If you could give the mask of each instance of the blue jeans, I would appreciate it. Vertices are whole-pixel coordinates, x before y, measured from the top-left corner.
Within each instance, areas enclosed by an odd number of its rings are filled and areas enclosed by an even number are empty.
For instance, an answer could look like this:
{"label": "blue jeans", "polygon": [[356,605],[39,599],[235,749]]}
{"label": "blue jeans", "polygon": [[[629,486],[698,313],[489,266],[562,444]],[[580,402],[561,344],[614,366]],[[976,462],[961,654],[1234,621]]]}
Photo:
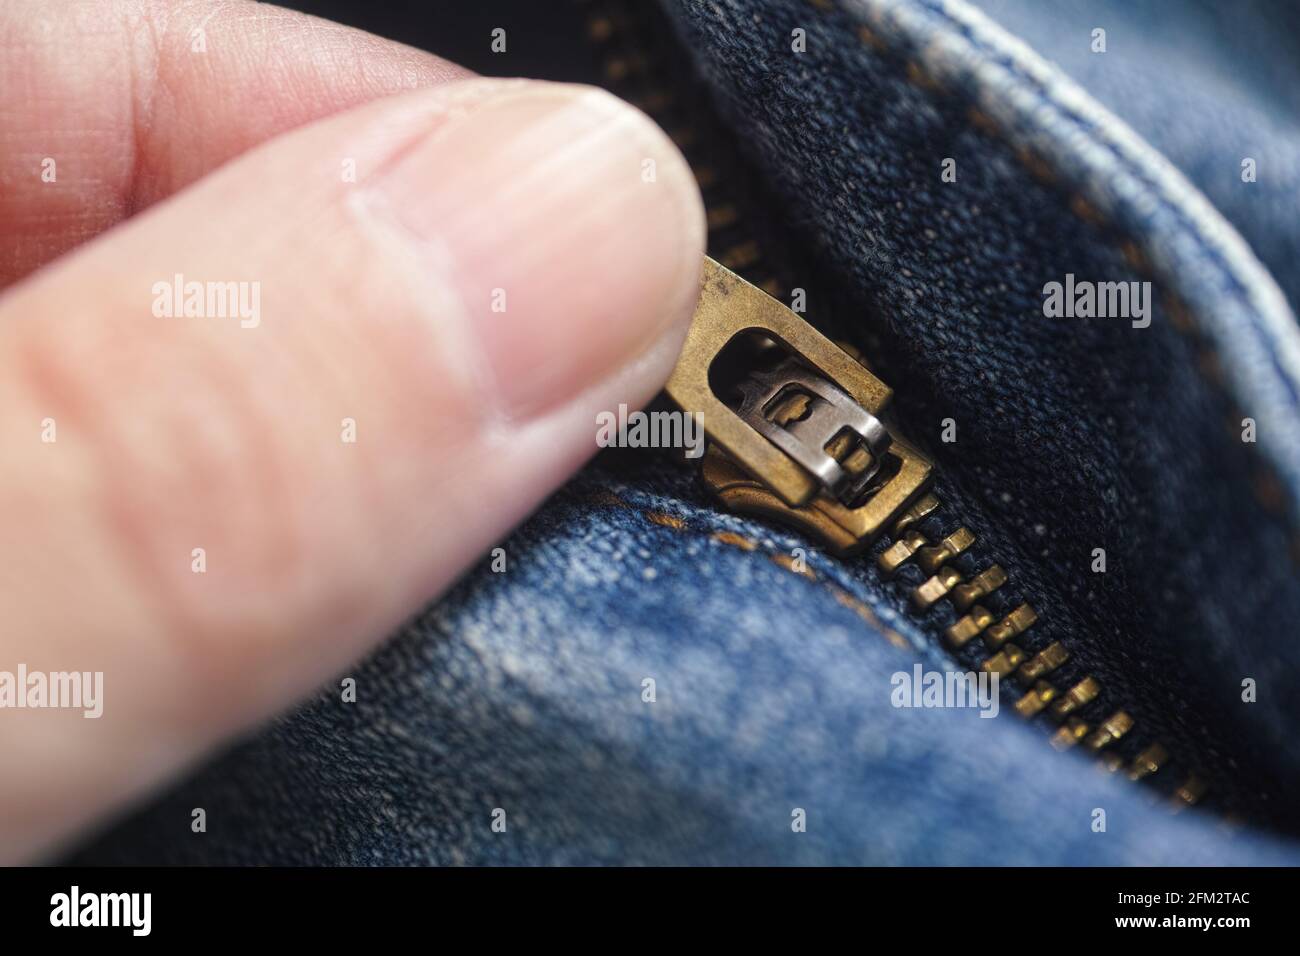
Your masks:
{"label": "blue jeans", "polygon": [[[894,391],[898,425],[935,460],[939,535],[962,523],[979,541],[957,564],[967,574],[997,562],[1010,579],[989,601],[997,614],[1029,601],[1040,618],[1023,640],[1030,654],[1059,641],[1071,651],[1061,687],[1090,674],[1104,690],[1083,714],[1090,734],[1121,710],[1133,727],[1095,758],[1084,744],[1055,753],[1049,716],[1023,721],[1012,706],[1026,690],[1008,679],[997,719],[958,709],[900,709],[891,704],[891,674],[977,666],[979,641],[954,657],[941,635],[961,615],[946,605],[918,615],[907,601],[919,571],[883,578],[871,554],[841,560],[785,528],[720,510],[688,466],[653,452],[607,451],[507,541],[504,573],[485,563],[355,670],[356,703],[345,703],[337,682],[78,852],[81,862],[435,864],[1296,864],[1300,786],[1300,670],[1297,506],[1300,502],[1300,302],[1296,83],[1295,15],[1267,2],[1236,8],[1229,26],[1210,4],[1155,5],[984,0],[983,9],[937,0],[663,0],[669,23],[753,182],[760,230],[781,250],[780,270],[807,293],[810,319],[858,347]],[[1044,315],[1043,288],[1069,275],[1096,282],[1150,282],[1150,323]],[[1153,741],[1169,754],[1145,784],[1124,779]],[[193,807],[207,809],[208,833],[189,832]],[[1244,159],[1256,159],[1257,180],[1243,181]]]}

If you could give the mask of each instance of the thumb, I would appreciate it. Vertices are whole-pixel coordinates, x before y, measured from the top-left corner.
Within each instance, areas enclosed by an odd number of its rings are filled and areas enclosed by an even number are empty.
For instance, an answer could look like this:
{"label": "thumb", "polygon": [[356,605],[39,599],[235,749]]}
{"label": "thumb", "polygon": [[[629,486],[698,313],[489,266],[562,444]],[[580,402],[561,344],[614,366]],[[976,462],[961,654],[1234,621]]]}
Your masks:
{"label": "thumb", "polygon": [[0,523],[8,531],[0,545],[0,672],[102,672],[102,717],[87,720],[81,710],[13,709],[0,718],[0,761],[9,769],[0,812],[0,858],[28,856],[167,776],[220,740],[320,685],[451,581],[594,451],[598,410],[648,401],[670,373],[698,290],[704,230],[699,198],[685,161],[662,133],[632,108],[594,89],[520,81],[469,80],[373,103],[273,140],[20,284],[0,300]]}

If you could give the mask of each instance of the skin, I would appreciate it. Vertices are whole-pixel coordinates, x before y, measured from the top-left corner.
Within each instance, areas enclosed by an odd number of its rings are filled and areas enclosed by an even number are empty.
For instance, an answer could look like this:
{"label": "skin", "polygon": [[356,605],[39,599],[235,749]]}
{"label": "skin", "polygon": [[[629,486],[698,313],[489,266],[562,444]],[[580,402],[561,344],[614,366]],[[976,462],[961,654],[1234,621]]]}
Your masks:
{"label": "skin", "polygon": [[[685,161],[649,120],[600,91],[526,81],[483,80],[428,54],[297,13],[253,3],[6,0],[0,11],[0,671],[103,671],[103,716],[91,720],[75,709],[0,708],[0,863],[45,860],[89,827],[104,824],[218,746],[339,675],[405,618],[444,590],[595,451],[596,412],[652,398],[672,368],[697,294],[704,233],[702,206]],[[157,287],[179,274],[187,281],[256,283],[261,297],[256,325],[234,316],[160,316]]]}

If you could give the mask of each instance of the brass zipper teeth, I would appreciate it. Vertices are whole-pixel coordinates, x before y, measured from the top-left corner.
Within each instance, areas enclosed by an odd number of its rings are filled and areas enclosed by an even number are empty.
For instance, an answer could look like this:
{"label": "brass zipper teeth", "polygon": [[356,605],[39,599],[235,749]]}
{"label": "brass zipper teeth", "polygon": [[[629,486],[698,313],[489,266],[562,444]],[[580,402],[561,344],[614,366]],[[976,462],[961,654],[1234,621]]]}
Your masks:
{"label": "brass zipper teeth", "polygon": [[578,0],[587,10],[587,34],[597,51],[606,85],[623,99],[645,112],[663,128],[682,152],[694,175],[705,204],[709,254],[723,265],[779,300],[786,296],[786,288],[775,272],[763,244],[747,228],[743,204],[735,193],[732,179],[719,173],[720,160],[733,168],[739,161],[722,141],[707,136],[698,115],[709,108],[703,103],[683,104],[675,89],[680,82],[662,69],[662,58],[645,54],[635,45],[656,31],[647,19],[656,13],[646,5],[596,0]]}
{"label": "brass zipper teeth", "polygon": [[[1170,761],[1170,752],[1159,742],[1151,742],[1129,761],[1107,749],[1132,733],[1136,722],[1124,708],[1115,710],[1094,724],[1077,714],[1100,699],[1103,687],[1094,675],[1079,676],[1066,688],[1050,679],[1071,659],[1069,649],[1057,640],[1035,652],[1026,651],[1019,640],[1039,619],[1034,607],[1022,602],[1001,616],[978,603],[1007,584],[1009,576],[998,564],[991,564],[970,576],[950,563],[976,544],[976,535],[963,525],[935,540],[918,526],[924,519],[933,519],[943,506],[937,496],[928,492],[898,517],[892,529],[892,542],[878,555],[876,564],[883,575],[891,578],[910,563],[929,576],[911,589],[911,601],[918,612],[927,613],[946,597],[960,616],[943,631],[945,643],[955,652],[968,648],[979,637],[986,651],[980,670],[1014,680],[1022,688],[1014,709],[1027,720],[1044,713],[1056,726],[1049,743],[1059,751],[1078,747],[1097,755],[1105,769],[1123,773],[1134,782],[1152,777]],[[1200,778],[1190,774],[1174,793],[1179,804],[1195,804],[1209,789]]]}
{"label": "brass zipper teeth", "polygon": [[[947,646],[956,653],[980,638],[988,653],[980,669],[1015,681],[1023,689],[1013,707],[1026,720],[1044,714],[1056,726],[1048,741],[1060,752],[1080,747],[1096,756],[1103,767],[1113,773],[1123,772],[1131,781],[1149,780],[1170,762],[1172,754],[1159,742],[1150,742],[1128,761],[1109,749],[1132,732],[1135,721],[1125,709],[1116,709],[1095,724],[1079,716],[1102,698],[1102,685],[1092,674],[1074,678],[1065,688],[1049,678],[1070,660],[1070,652],[1059,640],[1031,654],[1016,641],[1038,622],[1038,612],[1026,602],[999,616],[980,603],[1007,583],[1009,574],[995,563],[968,577],[950,563],[976,545],[976,535],[962,524],[936,541],[916,526],[942,509],[937,496],[927,492],[894,521],[891,544],[876,558],[880,572],[890,578],[911,562],[928,576],[911,590],[911,601],[920,615],[931,612],[939,601],[947,599],[961,616],[941,633]],[[784,298],[785,286],[775,275],[759,240],[746,231],[742,204],[718,169],[717,157],[703,148],[697,117],[687,117],[674,90],[674,79],[660,71],[658,58],[645,55],[633,45],[646,33],[645,7],[611,0],[576,0],[588,7],[587,36],[597,47],[607,85],[666,129],[687,158],[705,202],[709,252],[722,264],[777,299]],[[1174,789],[1174,810],[1198,803],[1208,791],[1208,785],[1192,772]]]}

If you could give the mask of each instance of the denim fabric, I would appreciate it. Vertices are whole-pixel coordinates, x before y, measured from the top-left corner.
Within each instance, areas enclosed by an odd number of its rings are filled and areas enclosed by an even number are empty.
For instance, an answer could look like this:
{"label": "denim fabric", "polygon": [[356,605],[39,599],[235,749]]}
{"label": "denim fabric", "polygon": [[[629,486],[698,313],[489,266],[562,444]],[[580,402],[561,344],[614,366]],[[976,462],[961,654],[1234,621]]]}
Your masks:
{"label": "denim fabric", "polygon": [[[1233,225],[1269,269],[1286,294],[1293,313],[1300,304],[1300,231],[1295,227],[1300,218],[1300,7],[1286,0],[1238,0],[1230,4],[1185,0],[1175,8],[1158,0],[1093,0],[1083,5],[1062,0],[978,0],[977,7],[1056,64],[1172,161]],[[1103,55],[1090,52],[1090,32],[1098,26],[1107,30],[1107,50]],[[1257,181],[1243,183],[1241,163],[1247,156],[1257,161]]]}
{"label": "denim fabric", "polygon": [[[1236,236],[1172,168],[1065,79],[967,7],[922,3],[861,3],[814,18],[802,2],[769,4],[766,30],[747,29],[748,3],[681,4],[678,18],[739,137],[792,205],[791,220],[815,244],[825,271],[840,281],[841,325],[866,324],[881,337],[871,356],[895,387],[907,432],[930,446],[957,514],[978,533],[1043,614],[1037,642],[1058,636],[1075,651],[1076,660],[1133,705],[1139,723],[1197,753],[1243,802],[1282,804],[1296,777],[1295,707],[1296,659],[1287,626],[1300,598],[1288,552],[1295,533],[1290,518],[1257,502],[1252,489],[1271,481],[1284,501],[1295,496],[1293,475],[1296,376],[1287,360],[1297,345],[1294,322],[1277,288]],[[1042,315],[1042,286],[1069,273],[1101,280],[1153,280],[1158,306],[1150,329],[1115,320],[1047,319]],[[800,25],[808,30],[808,55],[786,56],[770,39]],[[1253,447],[1240,442],[1240,407],[1274,434]],[[1269,700],[1243,707],[1240,683],[1246,676],[1272,688]],[[957,158],[958,181],[942,185],[937,172],[946,157]],[[945,418],[958,422],[957,444],[935,442]],[[1089,571],[1094,547],[1107,551],[1107,574]],[[1177,323],[1166,304],[1174,295],[1191,315]]]}
{"label": "denim fabric", "polygon": [[[896,711],[889,705],[890,675],[920,659],[937,668],[942,659],[906,619],[887,614],[873,626],[842,596],[881,606],[883,597],[833,559],[811,556],[811,580],[772,561],[802,542],[756,523],[716,513],[684,473],[637,463],[634,484],[606,466],[590,469],[512,539],[509,570],[501,576],[482,568],[357,672],[358,703],[342,705],[336,688],[203,772],[87,857],[95,861],[153,859],[182,863],[873,863],[880,864],[1288,862],[1286,850],[1252,836],[1150,807],[1144,792],[1087,764],[1052,754],[1037,731],[1013,719],[981,719],[971,710]],[[188,833],[191,807],[208,809],[208,834]],[[758,546],[751,552],[713,538],[717,531],[743,535]],[[1107,809],[1108,833],[1091,833],[1091,812]],[[807,811],[807,833],[791,831],[792,809]],[[655,678],[657,702],[642,702],[642,680]],[[506,810],[506,832],[490,830],[495,808]]]}
{"label": "denim fabric", "polygon": [[[1075,655],[1063,675],[1089,673],[1178,759],[1162,773],[1164,791],[1193,769],[1214,783],[1213,805],[1262,825],[1296,831],[1298,657],[1289,624],[1300,618],[1300,591],[1289,553],[1300,486],[1300,337],[1281,291],[1236,233],[1164,158],[1029,50],[963,4],[853,0],[825,9],[797,0],[671,0],[665,5],[734,136],[773,198],[769,217],[807,254],[787,270],[804,280],[817,321],[865,346],[879,375],[895,387],[901,427],[936,458],[943,531],[964,523],[980,536],[966,571],[997,559],[1012,577],[991,608],[1031,599],[1042,619],[1023,639],[1029,652],[1061,639]],[[993,721],[969,711],[895,710],[888,699],[893,671],[953,665],[936,638],[952,610],[914,617],[904,598],[915,577],[884,583],[869,558],[830,558],[793,533],[717,511],[686,468],[651,452],[605,454],[510,540],[505,574],[481,567],[356,671],[358,703],[342,704],[336,687],[238,747],[80,853],[85,862],[350,863],[831,863],[982,864],[1297,863],[1297,845],[1274,830],[1230,828],[1212,811],[1171,815],[1155,793],[1048,746],[1045,727],[1020,721],[1007,704]],[[1158,295],[1150,328],[1117,319],[1046,319],[1040,289],[1069,272],[1095,281],[1151,280]],[[1242,445],[1239,420],[1248,413],[1258,421],[1259,444]],[[783,566],[795,547],[808,550],[809,576]],[[207,809],[208,834],[189,833],[189,810]],[[1241,703],[1241,678],[1258,680],[1259,702]],[[1107,574],[1091,573],[1092,548],[1107,549]],[[940,183],[940,163],[956,157],[957,183]],[[958,442],[938,441],[943,419],[957,421]],[[807,30],[807,53],[790,52],[793,28]],[[807,833],[791,832],[793,809],[807,811]],[[1107,833],[1091,832],[1094,809],[1107,810]],[[506,810],[506,832],[492,832],[493,809]],[[644,679],[656,681],[656,702],[642,701]]]}

